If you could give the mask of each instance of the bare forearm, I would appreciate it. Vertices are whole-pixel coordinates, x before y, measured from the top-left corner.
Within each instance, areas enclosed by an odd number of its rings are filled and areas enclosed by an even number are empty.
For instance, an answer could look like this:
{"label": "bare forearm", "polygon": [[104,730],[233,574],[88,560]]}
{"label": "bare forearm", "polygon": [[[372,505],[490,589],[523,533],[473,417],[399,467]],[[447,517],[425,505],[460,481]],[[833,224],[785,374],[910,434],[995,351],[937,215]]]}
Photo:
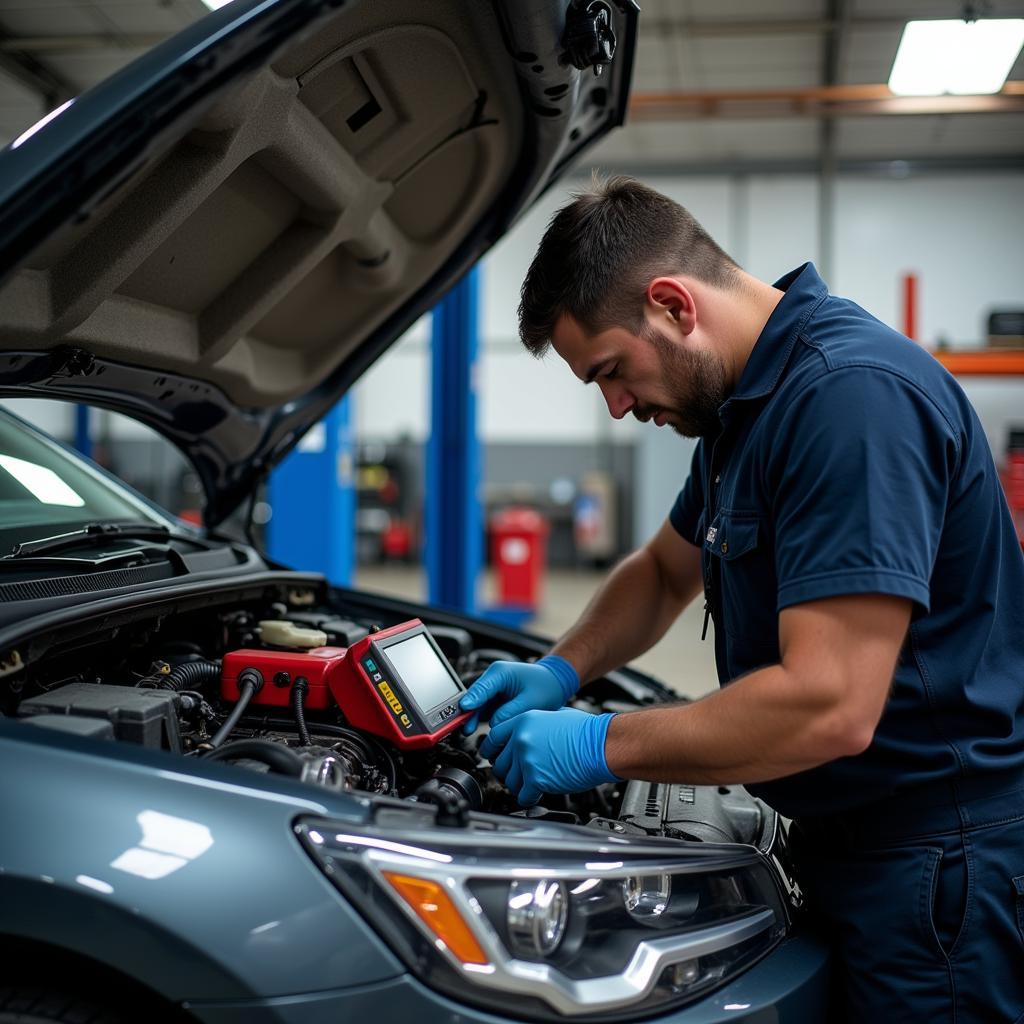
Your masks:
{"label": "bare forearm", "polygon": [[610,770],[623,777],[655,781],[718,784],[753,783],[790,775],[863,749],[862,733],[852,728],[844,703],[829,685],[807,685],[778,664],[757,671],[696,702],[617,715],[610,724],[605,751]]}
{"label": "bare forearm", "polygon": [[666,584],[655,560],[645,549],[640,549],[620,563],[591,601],[579,620],[555,646],[554,652],[564,657],[573,665],[584,682],[593,679],[643,653],[659,640],[682,610],[687,600]]}

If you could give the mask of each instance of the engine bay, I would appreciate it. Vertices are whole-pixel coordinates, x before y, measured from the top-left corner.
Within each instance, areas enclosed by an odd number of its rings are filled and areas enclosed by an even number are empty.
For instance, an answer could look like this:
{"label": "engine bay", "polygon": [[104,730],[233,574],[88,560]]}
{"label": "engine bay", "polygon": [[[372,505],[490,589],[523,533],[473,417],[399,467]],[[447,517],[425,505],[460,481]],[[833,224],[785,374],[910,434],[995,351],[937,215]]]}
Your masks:
{"label": "engine bay", "polygon": [[[186,758],[230,763],[251,771],[284,775],[309,785],[435,805],[438,824],[459,824],[473,811],[551,820],[616,833],[667,837],[692,842],[740,842],[768,851],[779,841],[777,815],[738,786],[669,785],[636,781],[603,785],[583,793],[545,797],[538,807],[522,809],[477,751],[487,726],[465,736],[456,700],[493,662],[534,660],[540,654],[526,637],[451,624],[444,616],[411,619],[400,610],[345,602],[316,588],[279,586],[113,616],[36,636],[0,661],[0,713],[31,724],[116,743],[135,744]],[[591,713],[622,712],[675,699],[661,684],[635,673],[617,671],[588,685],[571,705]]]}

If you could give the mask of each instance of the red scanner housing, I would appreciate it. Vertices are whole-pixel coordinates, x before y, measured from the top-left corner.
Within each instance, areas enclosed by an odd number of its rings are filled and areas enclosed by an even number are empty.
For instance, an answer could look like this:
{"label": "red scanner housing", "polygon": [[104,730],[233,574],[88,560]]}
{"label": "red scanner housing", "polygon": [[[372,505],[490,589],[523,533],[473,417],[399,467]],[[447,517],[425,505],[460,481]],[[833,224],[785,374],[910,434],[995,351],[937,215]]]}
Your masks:
{"label": "red scanner housing", "polygon": [[[469,718],[471,713],[458,710],[458,701],[465,689],[420,619],[414,619],[369,635],[350,648],[324,647],[301,651],[241,649],[226,653],[222,661],[221,696],[230,702],[240,699],[238,676],[244,669],[254,669],[262,674],[265,685],[251,698],[251,706],[289,707],[294,680],[300,676],[308,680],[305,709],[322,711],[337,703],[349,724],[406,750],[430,748]],[[412,658],[387,653],[401,644]]]}
{"label": "red scanner housing", "polygon": [[225,700],[237,701],[240,695],[238,674],[249,667],[261,672],[265,684],[251,699],[251,705],[289,707],[291,687],[297,677],[304,677],[308,682],[309,688],[305,698],[305,708],[313,710],[326,710],[331,704],[328,676],[345,658],[346,648],[321,647],[303,651],[281,651],[257,649],[240,649],[226,653],[222,662],[221,695]]}
{"label": "red scanner housing", "polygon": [[[414,619],[369,635],[349,648],[346,658],[330,676],[328,685],[334,698],[350,723],[390,742],[401,749],[422,749],[431,747],[469,718],[471,713],[458,711],[458,701],[465,689],[421,621]],[[424,655],[436,657],[451,680],[450,694],[437,703],[429,700],[426,708],[417,697],[415,680],[404,679],[387,651],[403,639],[418,642],[417,637],[423,637],[427,647],[420,647]],[[438,666],[431,663],[430,668],[436,671]]]}

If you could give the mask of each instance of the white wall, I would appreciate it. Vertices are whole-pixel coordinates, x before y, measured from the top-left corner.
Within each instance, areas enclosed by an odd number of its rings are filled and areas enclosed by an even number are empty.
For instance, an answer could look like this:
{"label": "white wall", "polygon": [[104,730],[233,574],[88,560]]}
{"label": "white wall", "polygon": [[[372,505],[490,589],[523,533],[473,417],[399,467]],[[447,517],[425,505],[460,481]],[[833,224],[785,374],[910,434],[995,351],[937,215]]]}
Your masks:
{"label": "white wall", "polygon": [[[533,359],[518,342],[517,321],[518,291],[551,214],[568,200],[572,185],[547,194],[483,260],[480,277],[481,339],[478,372],[478,416],[480,435],[484,441],[585,441],[597,438],[617,440],[634,439],[639,426],[633,421],[611,421],[597,388],[583,386],[553,354],[542,360]],[[379,439],[407,433],[421,440],[429,430],[429,326],[425,318],[373,367],[357,388],[355,401],[357,422],[361,436]],[[686,203],[712,233],[722,236],[729,232],[731,183],[724,179],[685,179],[665,189],[678,201]]]}
{"label": "white wall", "polygon": [[899,281],[904,272],[915,272],[919,278],[919,339],[931,346],[942,336],[957,346],[981,345],[987,332],[986,317],[993,308],[1024,306],[1024,275],[1021,268],[1024,245],[1024,175],[978,174],[893,180],[847,179],[837,186],[833,292],[850,297],[890,324],[901,325]]}
{"label": "white wall", "polygon": [[[1021,252],[1024,235],[1024,174],[1003,173],[913,177],[902,179],[844,177],[836,185],[831,290],[854,299],[888,323],[901,326],[900,277],[909,270],[918,274],[920,339],[928,345],[943,337],[959,348],[982,344],[988,311],[997,306],[1024,306]],[[630,421],[612,422],[596,388],[582,386],[553,354],[541,362],[530,357],[518,343],[516,311],[520,284],[549,218],[580,182],[572,182],[546,196],[484,260],[480,280],[481,344],[477,376],[480,434],[484,441],[541,441],[634,440],[641,446],[640,465],[674,467],[637,496],[638,532],[644,536],[660,522],[676,484],[676,464],[688,465],[687,447],[671,433]],[[653,178],[649,182],[690,209],[719,242],[750,272],[770,282],[807,259],[819,261],[818,183],[813,175]],[[429,316],[416,324],[367,374],[354,393],[358,435],[367,439],[426,436],[429,420]],[[963,381],[998,455],[1003,451],[1009,423],[1024,422],[1024,378]],[[50,431],[67,436],[72,431],[70,408],[39,405],[38,414],[26,413]],[[119,437],[137,433],[119,418],[111,427]]]}
{"label": "white wall", "polygon": [[[31,398],[0,399],[0,406],[4,407],[52,436],[68,441],[74,437],[76,428],[75,404],[69,401]],[[101,409],[93,409],[91,416],[90,434],[94,437],[101,436],[124,440],[150,440],[159,439],[160,435],[150,427],[125,415]]]}
{"label": "white wall", "polygon": [[0,405],[33,424],[47,433],[60,438],[69,438],[73,436],[75,425],[75,412],[72,404],[41,399],[17,398],[0,400]]}
{"label": "white wall", "polygon": [[[897,329],[902,325],[901,278],[907,272],[918,274],[918,338],[930,348],[942,337],[957,348],[982,345],[991,308],[1024,306],[1021,252],[1024,236],[1024,174],[995,173],[891,178],[841,176],[835,187],[831,291],[852,298]],[[520,284],[549,218],[579,182],[550,192],[484,260],[481,276],[481,346],[478,372],[480,433],[484,441],[536,441],[636,440],[643,482],[635,497],[638,540],[658,527],[685,475],[692,446],[667,431],[609,418],[596,388],[583,387],[553,355],[540,362],[529,356],[518,344],[516,311]],[[652,177],[650,183],[689,208],[726,250],[754,275],[771,282],[808,259],[823,264],[819,250],[819,187],[814,175],[758,176]],[[429,412],[428,331],[420,324],[419,331],[383,359],[357,391],[358,423],[365,436],[392,436],[400,430],[425,437]],[[1001,457],[1009,424],[1024,422],[1024,380],[966,379],[963,383],[981,417],[997,457]]]}
{"label": "white wall", "polygon": [[[907,271],[919,275],[919,338],[929,347],[942,337],[958,348],[983,344],[987,312],[998,306],[1024,305],[1024,276],[1021,272],[1021,250],[1024,237],[1024,175],[1012,173],[883,178],[841,177],[836,185],[831,290],[853,298],[889,324],[902,325],[900,280]],[[541,437],[564,440],[589,436],[601,409],[598,396],[579,395],[569,372],[534,361],[517,345],[516,316],[520,285],[548,219],[568,198],[572,184],[548,194],[483,261],[481,284],[481,427],[485,439]],[[807,259],[821,262],[819,251],[818,186],[812,175],[742,177],[654,177],[649,182],[688,207],[720,243],[750,272],[770,282]],[[384,360],[394,360],[401,373],[378,366],[359,390],[367,399],[359,421],[371,430],[389,430],[389,414],[419,432],[426,409],[425,341],[430,335],[423,323]],[[383,390],[391,396],[385,404],[376,400]],[[523,397],[530,398],[529,415],[524,415]]]}
{"label": "white wall", "polygon": [[819,252],[818,183],[814,176],[754,177],[736,186],[737,200],[744,191],[747,215],[739,225],[737,235],[725,246],[747,271],[764,280],[773,281],[805,261],[822,262]]}
{"label": "white wall", "polygon": [[395,345],[366,372],[354,390],[353,409],[357,437],[363,440],[392,440],[405,435],[423,441],[429,429],[430,362],[429,358],[430,316],[425,316],[415,323]]}
{"label": "white wall", "polygon": [[[900,328],[903,321],[899,282],[907,271],[918,275],[918,338],[930,348],[942,339],[953,348],[974,348],[985,343],[988,315],[994,308],[1024,308],[1024,276],[1020,251],[1024,242],[1024,175],[976,174],[895,180],[850,179],[841,183],[837,192],[834,292],[853,298],[883,320]],[[978,412],[998,462],[1002,458],[1010,425],[1024,423],[1024,378],[964,378],[961,382]]]}

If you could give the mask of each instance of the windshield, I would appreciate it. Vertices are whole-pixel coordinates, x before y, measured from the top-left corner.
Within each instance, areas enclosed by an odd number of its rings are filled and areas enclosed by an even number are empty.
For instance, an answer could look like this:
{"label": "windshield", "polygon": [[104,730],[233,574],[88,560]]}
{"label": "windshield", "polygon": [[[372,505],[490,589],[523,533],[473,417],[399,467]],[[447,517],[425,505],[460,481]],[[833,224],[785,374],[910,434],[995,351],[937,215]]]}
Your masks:
{"label": "windshield", "polygon": [[13,415],[0,409],[0,554],[6,554],[14,545],[28,540],[64,532],[94,522],[144,519],[160,525],[171,525],[171,520],[164,518],[151,506],[97,470],[79,456],[50,441]]}

